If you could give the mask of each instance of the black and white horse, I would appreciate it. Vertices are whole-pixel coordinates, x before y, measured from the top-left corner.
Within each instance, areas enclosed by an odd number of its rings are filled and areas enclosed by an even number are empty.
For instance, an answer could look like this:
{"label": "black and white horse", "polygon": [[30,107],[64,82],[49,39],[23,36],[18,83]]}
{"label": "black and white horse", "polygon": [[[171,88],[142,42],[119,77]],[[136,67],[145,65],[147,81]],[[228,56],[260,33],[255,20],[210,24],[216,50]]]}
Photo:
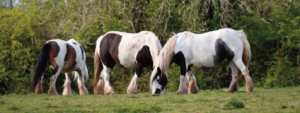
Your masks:
{"label": "black and white horse", "polygon": [[226,28],[222,29],[200,34],[195,34],[187,31],[179,33],[168,40],[162,50],[161,50],[156,62],[155,61],[155,66],[150,79],[150,86],[152,93],[161,94],[165,92],[165,87],[167,83],[167,73],[170,65],[173,61],[180,66],[181,70],[180,83],[179,88],[177,92],[178,94],[195,93],[199,92],[196,82],[195,76],[192,74],[191,67],[194,66],[198,68],[207,68],[216,66],[220,63],[225,59],[229,59],[232,72],[232,80],[230,85],[226,92],[233,92],[238,91],[238,86],[237,79],[239,71],[241,71],[241,74],[246,78],[246,84],[247,92],[253,92],[254,86],[251,78],[249,74],[247,66],[248,66],[250,62],[251,54],[250,45],[243,31],[242,30],[238,31],[232,29]]}
{"label": "black and white horse", "polygon": [[41,93],[43,92],[42,85],[42,80],[44,76],[44,74],[49,65],[50,65],[54,72],[50,79],[50,87],[48,91],[49,96],[50,95],[59,95],[56,90],[55,86],[57,78],[61,72],[66,74],[65,75],[66,79],[64,85],[63,95],[71,95],[71,91],[69,74],[73,72],[74,71],[75,78],[77,78],[78,86],[80,95],[83,95],[88,94],[88,90],[86,89],[86,85],[88,81],[89,77],[89,73],[86,64],[86,59],[85,52],[81,45],[74,39],[71,39],[67,41],[62,40],[58,39],[53,39],[55,40],[50,40],[45,43],[42,48],[40,52],[39,57],[35,65],[34,69],[34,73],[32,77],[32,81],[31,90],[35,89],[35,94]]}
{"label": "black and white horse", "polygon": [[111,31],[102,36],[98,38],[96,47],[95,51],[94,66],[94,72],[95,76],[94,77],[95,83],[94,94],[104,94],[108,95],[111,94],[115,94],[115,93],[109,82],[109,73],[116,63],[127,68],[135,68],[135,74],[132,79],[127,90],[127,94],[137,94],[137,83],[138,79],[141,75],[143,67],[149,66],[153,66],[153,61],[155,61],[158,55],[158,54],[162,47],[158,38],[155,34],[149,31],[143,31],[139,33],[128,33],[115,31]]}

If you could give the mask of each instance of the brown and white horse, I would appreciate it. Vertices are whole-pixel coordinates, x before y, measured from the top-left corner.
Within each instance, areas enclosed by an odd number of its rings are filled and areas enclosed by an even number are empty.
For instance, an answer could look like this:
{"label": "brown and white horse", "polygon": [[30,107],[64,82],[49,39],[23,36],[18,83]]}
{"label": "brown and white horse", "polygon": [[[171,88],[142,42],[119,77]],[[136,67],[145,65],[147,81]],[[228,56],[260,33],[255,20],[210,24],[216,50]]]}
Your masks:
{"label": "brown and white horse", "polygon": [[216,66],[221,63],[225,59],[229,59],[232,72],[232,80],[230,85],[226,92],[234,92],[238,91],[238,83],[237,79],[239,72],[245,77],[246,81],[247,92],[253,92],[254,86],[251,78],[249,74],[248,67],[250,62],[251,54],[250,45],[243,31],[242,30],[238,31],[232,29],[226,28],[200,34],[195,34],[187,31],[179,33],[169,39],[160,52],[150,79],[150,88],[152,89],[152,93],[161,94],[165,92],[165,87],[167,83],[167,74],[171,63],[175,63],[180,66],[181,70],[180,79],[180,83],[179,88],[177,92],[179,94],[194,93],[198,93],[198,88],[196,84],[196,77],[192,74],[191,67],[194,66],[198,68],[207,68]]}
{"label": "brown and white horse", "polygon": [[157,58],[158,54],[162,47],[159,40],[156,35],[152,32],[148,31],[143,31],[139,33],[128,33],[115,31],[111,31],[102,36],[98,37],[95,53],[94,63],[95,83],[94,94],[104,94],[108,95],[111,94],[115,94],[115,93],[109,82],[109,73],[116,63],[127,68],[135,68],[135,74],[132,79],[127,90],[127,94],[137,94],[137,81],[141,74],[143,67],[150,66],[154,66],[153,63]]}
{"label": "brown and white horse", "polygon": [[66,74],[65,75],[66,79],[64,85],[63,95],[72,95],[71,91],[69,73],[73,72],[75,76],[76,79],[77,77],[78,86],[80,95],[83,95],[88,94],[88,90],[86,89],[86,85],[88,81],[89,77],[89,73],[86,64],[86,59],[85,52],[81,45],[74,39],[71,39],[67,41],[62,40],[58,39],[53,39],[55,40],[50,40],[45,43],[42,48],[40,52],[39,57],[35,65],[34,69],[34,73],[32,77],[32,81],[31,90],[35,89],[35,94],[43,93],[42,84],[42,80],[44,76],[44,74],[49,65],[50,65],[54,72],[50,79],[50,87],[48,91],[49,96],[50,95],[59,95],[56,90],[55,86],[57,78],[61,72]]}

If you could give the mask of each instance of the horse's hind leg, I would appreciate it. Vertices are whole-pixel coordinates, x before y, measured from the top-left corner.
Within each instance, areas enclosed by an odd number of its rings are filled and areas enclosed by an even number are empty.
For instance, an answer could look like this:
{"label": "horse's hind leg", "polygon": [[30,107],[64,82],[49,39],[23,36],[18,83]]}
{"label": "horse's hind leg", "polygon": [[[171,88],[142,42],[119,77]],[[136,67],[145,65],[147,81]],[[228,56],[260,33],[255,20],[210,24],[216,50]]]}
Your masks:
{"label": "horse's hind leg", "polygon": [[[94,89],[94,93],[97,94],[104,94],[103,89],[104,91],[104,83],[103,76],[102,72],[100,72],[100,76],[98,81]],[[100,65],[102,65],[101,63]]]}
{"label": "horse's hind leg", "polygon": [[137,94],[137,82],[140,76],[143,69],[143,65],[140,63],[138,63],[136,68],[136,72],[132,79],[131,80],[130,84],[129,85],[127,90],[127,94]]}
{"label": "horse's hind leg", "polygon": [[78,73],[75,73],[75,77],[77,77],[77,80],[79,92],[80,95],[84,95],[88,94],[88,91],[84,82],[83,83],[84,79],[84,74],[88,74],[84,72],[87,72],[83,70],[85,69],[80,68],[82,69],[77,69],[76,72]]}
{"label": "horse's hind leg", "polygon": [[240,70],[244,76],[246,81],[246,86],[247,92],[253,92],[254,88],[254,87],[251,77],[250,77],[248,69],[245,65],[241,59],[239,60],[234,61],[236,65]]}
{"label": "horse's hind leg", "polygon": [[64,96],[71,95],[72,95],[71,88],[70,83],[71,85],[71,81],[68,73],[65,73],[65,80],[63,94]]}
{"label": "horse's hind leg", "polygon": [[39,80],[35,88],[35,94],[42,94],[43,92],[42,83],[43,77],[42,75],[41,80]]}
{"label": "horse's hind leg", "polygon": [[48,94],[51,95],[59,95],[57,92],[56,88],[55,84],[56,86],[56,81],[58,76],[59,76],[60,73],[62,68],[57,68],[59,69],[55,70],[54,74],[55,72],[55,74],[51,76],[50,81],[50,87],[48,91]]}
{"label": "horse's hind leg", "polygon": [[104,94],[108,95],[112,95],[115,94],[114,90],[110,84],[109,79],[109,73],[111,70],[111,68],[107,67],[104,65],[103,68],[102,73],[104,81],[104,85],[105,83],[104,88]]}
{"label": "horse's hind leg", "polygon": [[237,79],[238,75],[238,68],[234,63],[232,60],[230,63],[232,75],[232,79],[231,83],[229,87],[226,91],[228,93],[237,92],[238,90],[238,83]]}

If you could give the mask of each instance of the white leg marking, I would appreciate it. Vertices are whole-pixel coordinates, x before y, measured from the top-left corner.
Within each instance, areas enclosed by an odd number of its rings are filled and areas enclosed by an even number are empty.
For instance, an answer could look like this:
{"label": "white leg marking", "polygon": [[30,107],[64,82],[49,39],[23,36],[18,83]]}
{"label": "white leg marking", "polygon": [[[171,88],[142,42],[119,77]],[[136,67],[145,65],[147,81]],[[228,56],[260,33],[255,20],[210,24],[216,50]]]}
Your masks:
{"label": "white leg marking", "polygon": [[84,95],[88,94],[88,91],[83,82],[84,80],[82,73],[78,78],[77,80],[78,84],[79,92],[80,95]]}
{"label": "white leg marking", "polygon": [[131,81],[127,90],[127,94],[137,94],[137,82],[139,78],[138,77],[136,73],[132,78]]}
{"label": "white leg marking", "polygon": [[69,84],[71,84],[71,80],[68,73],[65,73],[65,81],[64,85],[63,96],[72,95],[71,89],[71,85]]}
{"label": "white leg marking", "polygon": [[180,94],[187,94],[188,92],[188,86],[187,88],[188,81],[186,76],[180,75],[180,83],[178,91],[175,93]]}
{"label": "white leg marking", "polygon": [[48,94],[51,95],[59,95],[57,92],[56,88],[55,84],[56,86],[56,81],[58,76],[59,76],[60,73],[62,68],[59,68],[55,74],[51,76],[50,81],[50,87],[48,91]]}
{"label": "white leg marking", "polygon": [[233,92],[238,91],[238,80],[237,82],[238,76],[238,68],[233,61],[230,61],[231,70],[232,74],[232,79],[231,83],[229,87],[226,91],[228,93],[229,93]]}
{"label": "white leg marking", "polygon": [[246,84],[247,92],[253,92],[254,88],[254,86],[251,78],[249,74],[248,69],[242,61],[243,60],[239,60],[235,61],[236,66],[238,67],[244,76],[246,81]]}
{"label": "white leg marking", "polygon": [[104,94],[109,95],[115,94],[114,90],[113,89],[110,84],[109,79],[109,73],[111,70],[112,69],[105,67],[107,66],[103,66],[103,68],[102,72],[105,86],[104,87]]}

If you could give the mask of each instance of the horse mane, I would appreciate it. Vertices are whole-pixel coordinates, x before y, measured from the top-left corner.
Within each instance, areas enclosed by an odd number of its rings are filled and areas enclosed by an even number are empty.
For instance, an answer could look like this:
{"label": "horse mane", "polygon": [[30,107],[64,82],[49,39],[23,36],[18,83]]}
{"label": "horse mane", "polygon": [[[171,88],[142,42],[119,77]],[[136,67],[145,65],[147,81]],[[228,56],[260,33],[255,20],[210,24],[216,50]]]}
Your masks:
{"label": "horse mane", "polygon": [[[166,74],[170,66],[170,64],[172,60],[173,54],[174,56],[173,52],[176,44],[177,36],[175,33],[166,43],[162,49],[161,50],[157,59],[155,64],[157,64],[154,66],[160,67],[163,73],[164,71]],[[153,74],[151,75],[150,84],[150,90],[152,87],[152,81],[155,76],[155,74]],[[156,73],[157,71],[157,69],[156,69],[151,73]]]}
{"label": "horse mane", "polygon": [[172,58],[174,54],[173,55],[174,51],[173,53],[174,50],[177,38],[177,35],[173,35],[166,43],[165,45],[160,52],[159,56],[159,60],[158,64],[159,62],[158,66],[162,69],[161,70],[166,72],[169,69]]}

